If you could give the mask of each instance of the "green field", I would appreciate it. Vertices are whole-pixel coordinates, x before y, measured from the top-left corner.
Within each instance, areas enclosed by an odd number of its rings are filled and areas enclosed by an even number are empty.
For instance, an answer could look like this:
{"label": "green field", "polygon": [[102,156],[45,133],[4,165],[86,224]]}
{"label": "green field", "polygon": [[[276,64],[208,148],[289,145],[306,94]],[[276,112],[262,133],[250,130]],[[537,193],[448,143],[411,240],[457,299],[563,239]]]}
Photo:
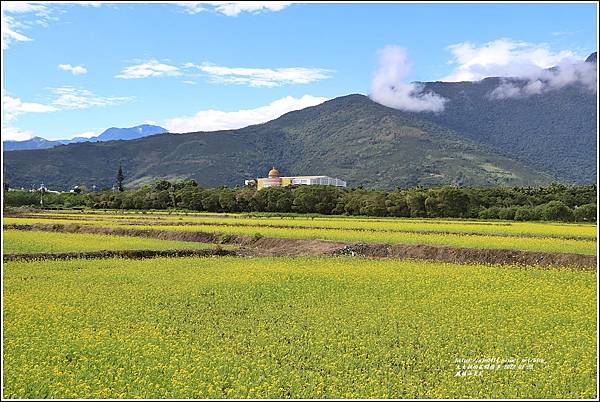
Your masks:
{"label": "green field", "polygon": [[[3,284],[4,398],[592,398],[596,397],[597,271],[568,267],[517,265],[457,264],[434,261],[345,257],[222,257],[118,258],[18,261],[4,262]],[[287,238],[339,240],[358,243],[427,244],[490,249],[503,248],[596,255],[596,225],[465,221],[415,219],[194,214],[144,214],[55,212],[4,218],[4,224],[66,224],[179,232],[199,231]],[[4,254],[110,250],[154,250],[203,248],[217,245],[141,237],[3,229]]]}
{"label": "green field", "polygon": [[[399,398],[417,397],[592,398],[596,387],[595,344],[595,274],[565,270],[546,271],[509,267],[350,259],[277,258],[244,260],[226,257],[220,260],[192,258],[133,261],[115,259],[88,261],[10,263],[5,265],[4,292],[4,373],[5,397],[101,398],[130,397],[209,398],[360,397]],[[544,359],[532,369],[484,370],[482,377],[456,377],[455,359],[484,357]]]}

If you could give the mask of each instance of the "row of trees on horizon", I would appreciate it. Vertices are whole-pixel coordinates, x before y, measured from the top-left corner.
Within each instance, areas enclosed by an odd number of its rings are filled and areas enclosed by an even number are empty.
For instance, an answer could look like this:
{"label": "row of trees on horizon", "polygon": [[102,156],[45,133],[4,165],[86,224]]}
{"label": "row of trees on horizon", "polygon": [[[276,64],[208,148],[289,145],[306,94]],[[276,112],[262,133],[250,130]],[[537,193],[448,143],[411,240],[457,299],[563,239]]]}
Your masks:
{"label": "row of trees on horizon", "polygon": [[596,222],[597,185],[570,186],[558,184],[536,188],[459,188],[453,187],[400,189],[389,191],[344,188],[329,186],[301,186],[275,187],[259,190],[251,187],[235,188],[202,188],[193,180],[173,182],[161,180],[138,189],[114,191],[59,193],[48,193],[14,190],[4,192],[4,207],[40,207],[40,199],[46,208],[90,208],[95,209],[156,210],[179,209],[194,211],[221,212],[262,212],[343,215],[444,218],[472,218],[528,221],[537,220],[580,221]]}

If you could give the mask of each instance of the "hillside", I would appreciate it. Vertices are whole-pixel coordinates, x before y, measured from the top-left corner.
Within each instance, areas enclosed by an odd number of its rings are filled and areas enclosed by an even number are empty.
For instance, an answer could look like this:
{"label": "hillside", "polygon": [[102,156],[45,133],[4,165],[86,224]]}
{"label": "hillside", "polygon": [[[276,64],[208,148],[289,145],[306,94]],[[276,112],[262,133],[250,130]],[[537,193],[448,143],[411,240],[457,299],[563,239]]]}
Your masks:
{"label": "hillside", "polygon": [[[538,95],[524,97],[501,99],[489,99],[489,93],[500,85],[502,78],[488,78],[475,82],[440,82],[426,83],[425,88],[439,94],[448,99],[445,110],[441,113],[420,113],[421,117],[457,131],[479,143],[487,144],[501,154],[515,158],[539,170],[545,171],[563,181],[581,183],[592,183],[596,181],[597,119],[597,94],[578,85],[570,85],[558,90],[551,90]],[[596,52],[587,57],[586,62],[596,63]]]}
{"label": "hillside", "polygon": [[200,133],[155,135],[137,140],[71,144],[44,150],[7,152],[4,156],[6,177],[12,187],[30,187],[43,181],[48,187],[66,189],[78,184],[112,187],[118,165],[123,165],[128,185],[137,185],[160,177],[196,179],[202,186],[241,185],[245,179],[264,175],[272,165],[277,165],[282,174],[301,175],[321,174],[343,178],[349,185],[388,189],[400,186],[455,184],[464,185],[536,185],[548,183],[552,178],[508,157],[499,156],[490,148],[480,145],[450,130],[415,116],[382,106],[361,95],[349,95],[298,111],[288,113],[273,121],[237,130]]}

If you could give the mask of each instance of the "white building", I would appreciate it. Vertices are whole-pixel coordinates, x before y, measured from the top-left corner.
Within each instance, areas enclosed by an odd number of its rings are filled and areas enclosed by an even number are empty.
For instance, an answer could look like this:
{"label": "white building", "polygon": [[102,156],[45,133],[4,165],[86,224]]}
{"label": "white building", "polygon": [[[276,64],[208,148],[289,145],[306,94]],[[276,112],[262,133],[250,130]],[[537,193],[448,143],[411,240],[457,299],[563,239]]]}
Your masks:
{"label": "white building", "polygon": [[[343,180],[326,176],[294,176],[280,177],[277,169],[274,166],[269,172],[267,178],[258,178],[255,182],[258,190],[259,189],[277,186],[302,185],[329,185],[341,187],[346,187],[347,183]],[[247,185],[253,182],[252,180],[246,180],[246,185]]]}

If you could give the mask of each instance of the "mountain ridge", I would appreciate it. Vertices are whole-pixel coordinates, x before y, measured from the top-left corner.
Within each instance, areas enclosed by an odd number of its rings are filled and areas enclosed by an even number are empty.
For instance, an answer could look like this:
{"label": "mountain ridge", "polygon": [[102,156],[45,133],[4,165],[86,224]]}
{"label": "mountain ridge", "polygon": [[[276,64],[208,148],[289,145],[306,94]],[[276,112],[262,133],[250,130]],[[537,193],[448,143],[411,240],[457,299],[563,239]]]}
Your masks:
{"label": "mountain ridge", "polygon": [[81,142],[92,142],[116,140],[129,140],[144,137],[150,135],[160,134],[169,131],[159,126],[146,124],[125,128],[120,128],[112,127],[105,130],[97,136],[91,137],[75,137],[65,140],[48,140],[42,137],[37,136],[28,140],[18,141],[3,141],[3,146],[5,151],[39,149],[45,149],[63,145]]}
{"label": "mountain ridge", "polygon": [[436,186],[445,184],[490,186],[497,185],[540,185],[549,183],[554,178],[513,159],[495,155],[494,151],[455,132],[412,114],[399,111],[377,104],[364,95],[354,94],[333,99],[316,106],[287,113],[272,121],[235,130],[155,135],[131,141],[79,143],[43,150],[5,152],[5,172],[11,185],[29,187],[42,179],[46,185],[64,189],[77,185],[112,187],[117,167],[122,164],[129,187],[144,184],[158,178],[193,178],[204,186],[242,185],[244,180],[264,175],[275,164],[282,174],[293,175],[323,174],[344,179],[353,187],[388,188],[419,185]]}
{"label": "mountain ridge", "polygon": [[[576,83],[526,96],[516,96],[497,99],[490,96],[494,90],[505,84],[525,86],[527,81],[519,78],[490,77],[474,82],[420,82],[423,92],[433,92],[449,100],[442,112],[403,112],[379,104],[362,94],[341,96],[312,107],[289,112],[271,121],[234,130],[177,134],[155,134],[113,142],[114,128],[106,130],[105,141],[86,140],[54,148],[4,152],[6,177],[16,185],[28,187],[41,181],[64,189],[77,184],[111,187],[114,182],[115,166],[124,165],[128,186],[144,184],[158,178],[194,178],[204,186],[238,185],[246,179],[264,175],[275,163],[283,174],[296,175],[321,174],[340,177],[353,186],[392,188],[396,186],[477,185],[538,185],[556,181],[584,184],[596,182],[597,116],[597,94],[584,86]],[[585,61],[595,65],[597,56],[594,51]],[[33,142],[44,148],[44,138],[34,138]]]}

